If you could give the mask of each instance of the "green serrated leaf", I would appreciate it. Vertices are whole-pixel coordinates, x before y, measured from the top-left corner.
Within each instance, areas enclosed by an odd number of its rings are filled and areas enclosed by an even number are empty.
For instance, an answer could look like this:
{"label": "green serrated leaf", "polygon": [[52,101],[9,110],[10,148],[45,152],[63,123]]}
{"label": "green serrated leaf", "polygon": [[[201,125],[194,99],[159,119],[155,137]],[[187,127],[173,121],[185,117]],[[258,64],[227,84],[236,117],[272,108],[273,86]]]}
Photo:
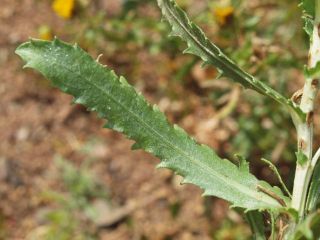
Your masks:
{"label": "green serrated leaf", "polygon": [[314,20],[306,16],[303,17],[304,22],[304,26],[303,28],[307,34],[311,39],[313,32],[313,30]]}
{"label": "green serrated leaf", "polygon": [[315,0],[302,0],[300,4],[300,6],[302,9],[303,14],[302,17],[304,21],[304,29],[307,34],[311,37],[313,32],[313,25],[315,14]]}
{"label": "green serrated leaf", "polygon": [[315,14],[315,0],[302,0],[300,4],[300,6],[302,9],[304,14],[310,16],[312,18],[314,18]]}
{"label": "green serrated leaf", "polygon": [[157,0],[163,14],[172,27],[172,31],[171,35],[180,37],[187,43],[188,47],[184,52],[199,56],[205,63],[215,66],[221,71],[223,75],[243,85],[244,87],[252,89],[275,100],[285,106],[291,112],[295,113],[300,119],[304,121],[305,115],[291,100],[286,98],[263,82],[255,78],[243,70],[231,60],[213,43],[209,40],[201,29],[189,19],[185,12],[180,8],[177,5],[174,0]]}
{"label": "green serrated leaf", "polygon": [[[235,206],[250,210],[255,209],[270,209],[277,212],[283,208],[278,200],[258,189],[259,180],[246,169],[239,170],[237,166],[229,161],[219,158],[214,151],[207,146],[198,144],[179,127],[170,125],[162,112],[157,108],[152,106],[126,82],[123,77],[119,77],[110,69],[98,63],[85,52],[77,46],[71,46],[56,39],[52,42],[37,40],[32,40],[18,47],[16,51],[26,62],[26,67],[30,67],[35,69],[51,80],[54,86],[75,97],[75,102],[85,105],[90,111],[96,111],[101,118],[108,119],[108,127],[123,133],[131,139],[137,142],[134,148],[141,148],[160,158],[162,162],[157,166],[171,169],[178,174],[184,177],[184,183],[192,183],[204,189],[204,195],[210,195],[219,197],[231,202]],[[286,198],[281,193],[277,198]]]}

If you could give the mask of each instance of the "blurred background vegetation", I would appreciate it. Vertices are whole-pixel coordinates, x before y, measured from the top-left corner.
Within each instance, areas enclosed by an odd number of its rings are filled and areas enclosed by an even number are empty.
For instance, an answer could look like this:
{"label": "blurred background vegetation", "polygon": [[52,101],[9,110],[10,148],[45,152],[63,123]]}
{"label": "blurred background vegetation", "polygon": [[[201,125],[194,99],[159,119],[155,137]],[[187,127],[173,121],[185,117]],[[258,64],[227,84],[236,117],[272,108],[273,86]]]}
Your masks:
{"label": "blurred background vegetation", "polygon": [[[59,240],[78,239],[184,239],[249,239],[250,230],[237,211],[229,209],[224,201],[213,198],[200,198],[201,191],[192,186],[179,186],[180,178],[167,171],[155,171],[154,166],[158,162],[147,154],[130,152],[131,142],[115,133],[100,129],[102,123],[80,106],[69,106],[70,98],[56,91],[40,76],[31,71],[21,72],[21,63],[13,54],[14,48],[29,36],[49,40],[56,36],[68,42],[76,42],[102,63],[114,68],[116,72],[123,75],[152,102],[158,104],[172,122],[178,123],[199,141],[212,147],[222,156],[236,162],[234,154],[240,154],[250,161],[251,170],[260,178],[278,186],[277,178],[260,159],[265,157],[277,165],[290,190],[293,179],[296,141],[290,116],[276,103],[249,90],[245,90],[228,79],[219,78],[219,73],[212,67],[201,67],[201,61],[193,56],[181,54],[186,45],[178,39],[168,37],[170,27],[163,22],[155,0],[28,0],[14,1],[4,0],[4,6],[0,12],[0,64],[4,79],[1,83],[1,109],[0,134],[1,138],[0,173],[1,188],[0,221],[0,238],[7,239],[55,239]],[[302,29],[301,11],[298,7],[298,0],[251,0],[177,0],[178,4],[185,9],[194,21],[201,26],[210,38],[247,71],[289,97],[303,85],[302,70],[307,58],[308,41]]]}

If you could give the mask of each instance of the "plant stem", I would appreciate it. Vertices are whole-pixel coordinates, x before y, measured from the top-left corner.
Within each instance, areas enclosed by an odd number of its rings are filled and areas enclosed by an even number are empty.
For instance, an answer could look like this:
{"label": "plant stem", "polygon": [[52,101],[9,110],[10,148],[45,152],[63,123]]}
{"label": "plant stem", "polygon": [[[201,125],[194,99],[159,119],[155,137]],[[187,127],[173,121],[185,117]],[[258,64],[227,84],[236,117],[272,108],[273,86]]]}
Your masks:
{"label": "plant stem", "polygon": [[300,218],[303,218],[307,192],[312,173],[311,165],[312,151],[312,145],[313,131],[312,126],[308,126],[307,123],[302,123],[297,127],[298,137],[298,146],[299,150],[305,154],[308,159],[308,161],[301,165],[298,161],[297,163],[296,172],[294,182],[293,194],[292,203],[292,207],[298,211]]}
{"label": "plant stem", "polygon": [[[298,151],[300,151],[307,157],[308,161],[301,163],[297,162],[296,173],[294,183],[292,203],[292,207],[298,211],[300,220],[305,216],[305,206],[308,188],[310,183],[310,181],[314,168],[314,164],[312,164],[313,131],[313,123],[314,103],[318,91],[319,79],[307,78],[303,90],[303,94],[301,99],[300,108],[307,116],[305,121],[297,124],[298,147]],[[308,60],[308,68],[314,68],[320,59],[320,39],[319,35],[320,19],[320,0],[315,0],[315,16],[310,48]]]}

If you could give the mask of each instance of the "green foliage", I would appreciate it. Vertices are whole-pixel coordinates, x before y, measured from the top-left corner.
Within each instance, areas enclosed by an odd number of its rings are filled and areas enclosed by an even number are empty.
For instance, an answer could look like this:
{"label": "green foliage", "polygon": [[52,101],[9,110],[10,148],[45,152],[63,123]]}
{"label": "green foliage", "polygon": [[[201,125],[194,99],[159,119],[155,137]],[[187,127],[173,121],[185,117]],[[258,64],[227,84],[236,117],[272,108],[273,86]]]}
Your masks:
{"label": "green foliage", "polygon": [[131,10],[136,9],[137,6],[139,6],[139,4],[144,4],[150,2],[152,2],[152,0],[141,0],[143,1],[139,0],[123,0],[123,9],[125,13]]}
{"label": "green foliage", "polygon": [[88,109],[98,112],[99,117],[108,119],[107,127],[123,133],[136,142],[132,148],[137,149],[141,148],[163,160],[158,166],[169,168],[184,177],[184,183],[193,183],[204,189],[204,195],[212,195],[228,200],[236,206],[248,209],[267,209],[278,210],[282,208],[277,200],[259,189],[260,185],[272,192],[281,199],[286,200],[280,192],[271,188],[267,183],[259,181],[245,169],[239,169],[229,161],[220,158],[211,149],[206,146],[198,144],[192,139],[179,127],[170,125],[163,114],[154,106],[149,105],[141,95],[136,93],[123,77],[118,77],[113,71],[98,63],[76,45],[70,46],[56,39],[52,42],[36,40],[32,40],[20,46],[15,52],[27,62],[26,67],[30,67],[39,71],[52,81],[55,86],[75,97],[74,102],[85,105]]}
{"label": "green foliage", "polygon": [[221,76],[225,76],[243,85],[244,87],[252,89],[275,100],[296,113],[298,118],[304,118],[304,115],[299,108],[297,108],[291,100],[286,98],[263,82],[255,78],[243,70],[225,55],[214,43],[210,42],[201,29],[189,19],[184,11],[176,5],[176,3],[172,0],[158,0],[158,3],[164,15],[172,27],[172,36],[178,36],[187,42],[188,47],[184,52],[199,56],[203,60],[205,64],[213,65],[219,69]]}
{"label": "green foliage", "polygon": [[107,196],[106,192],[102,190],[102,186],[98,185],[92,174],[89,173],[87,164],[83,164],[79,169],[75,168],[72,164],[65,160],[61,158],[56,158],[56,165],[61,169],[62,173],[61,173],[63,181],[70,194],[78,201],[80,205],[83,203],[87,206],[87,199],[96,198],[106,198]]}
{"label": "green foliage", "polygon": [[96,239],[95,232],[90,229],[90,224],[93,225],[92,221],[98,214],[91,204],[91,199],[101,199],[107,202],[107,192],[102,187],[89,170],[88,168],[90,164],[88,159],[78,168],[66,160],[60,157],[55,159],[55,164],[59,171],[59,178],[61,178],[65,192],[55,191],[48,191],[43,193],[43,197],[47,200],[56,205],[56,207],[46,213],[44,217],[46,221],[46,225],[44,227],[45,231],[42,232],[41,239],[50,240],[71,240],[69,239],[85,240]]}
{"label": "green foliage", "polygon": [[296,230],[289,239],[292,240],[315,240],[320,238],[320,230],[319,226],[320,222],[320,214],[319,210],[307,216],[306,219],[297,226]]}
{"label": "green foliage", "polygon": [[53,239],[62,240],[68,240],[72,238],[81,240],[85,238],[81,236],[75,236],[78,226],[78,224],[74,217],[70,213],[70,209],[67,210],[63,208],[58,210],[49,212],[46,217],[46,219],[49,223],[45,231],[42,235],[42,239],[49,240],[55,240]]}
{"label": "green foliage", "polygon": [[253,234],[253,238],[257,240],[264,240],[266,239],[265,234],[265,228],[262,214],[260,212],[256,211],[250,211],[246,213],[245,217],[251,228]]}
{"label": "green foliage", "polygon": [[[228,25],[223,27],[217,32],[211,33],[208,26],[212,25],[212,23],[208,24],[199,23],[208,29],[208,34],[218,45],[223,46],[226,54],[244,69],[246,69],[257,78],[269,85],[285,96],[292,85],[293,80],[291,76],[296,69],[303,69],[304,61],[297,61],[297,55],[304,55],[306,48],[303,33],[300,28],[293,27],[300,24],[300,10],[295,3],[287,1],[277,2],[276,6],[265,9],[265,13],[249,8],[250,2],[240,1],[241,5],[236,8],[233,22]],[[257,161],[262,157],[270,159],[275,162],[281,161],[283,163],[290,164],[296,156],[294,154],[296,146],[295,137],[290,130],[292,121],[281,105],[276,105],[272,99],[258,96],[254,91],[245,91],[241,95],[236,108],[232,115],[236,120],[239,130],[236,135],[227,140],[232,142],[230,153],[236,152],[244,156],[251,162]],[[241,110],[245,107],[250,108],[250,113],[244,114]],[[244,23],[253,21],[255,24],[250,28]],[[282,147],[281,156],[273,153]],[[223,35],[228,34],[228,38],[221,40]],[[256,22],[250,19],[254,17],[259,19]],[[218,98],[216,89],[214,101]],[[280,9],[290,9],[290,11],[284,11]],[[275,46],[278,50],[272,50]],[[277,140],[275,146],[275,136]]]}
{"label": "green foliage", "polygon": [[300,4],[301,7],[303,12],[304,28],[304,29],[309,36],[310,37],[312,36],[313,28],[313,24],[315,13],[315,0],[302,0]]}
{"label": "green foliage", "polygon": [[240,224],[229,219],[225,219],[227,220],[224,220],[219,228],[214,233],[212,239],[215,240],[226,240],[230,239],[237,240],[246,240],[251,239],[250,236],[250,230],[245,225],[241,224]]}
{"label": "green foliage", "polygon": [[314,18],[315,14],[315,0],[302,0],[300,5],[301,5],[304,14],[310,16],[312,18]]}
{"label": "green foliage", "polygon": [[154,1],[148,0],[144,1],[136,0],[123,1],[118,10],[110,15],[106,14],[106,10],[96,9],[94,12],[87,7],[83,7],[82,11],[78,12],[78,17],[82,21],[76,23],[77,27],[66,25],[64,31],[68,38],[76,42],[85,49],[93,49],[102,51],[110,56],[121,53],[126,54],[126,58],[132,62],[136,62],[131,56],[140,51],[148,50],[150,54],[156,54],[164,50],[172,52],[178,52],[179,42],[172,39],[167,38],[168,27],[156,18],[142,13],[138,8],[146,7],[154,9],[157,7]]}

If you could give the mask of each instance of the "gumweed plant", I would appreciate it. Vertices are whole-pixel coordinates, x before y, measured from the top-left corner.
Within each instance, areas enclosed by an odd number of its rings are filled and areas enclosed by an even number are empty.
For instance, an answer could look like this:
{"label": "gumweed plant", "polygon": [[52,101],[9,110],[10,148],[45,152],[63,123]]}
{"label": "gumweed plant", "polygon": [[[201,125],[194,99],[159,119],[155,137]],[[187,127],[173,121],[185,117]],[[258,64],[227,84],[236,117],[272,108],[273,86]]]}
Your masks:
{"label": "gumweed plant", "polygon": [[157,0],[164,17],[172,27],[172,35],[177,36],[187,43],[187,49],[183,52],[199,56],[205,65],[212,65],[218,69],[221,76],[229,78],[245,87],[257,92],[283,106],[291,116],[297,133],[296,170],[292,193],[287,190],[275,166],[268,162],[280,180],[282,189],[260,180],[249,172],[249,163],[240,155],[238,165],[220,157],[206,145],[199,144],[177,125],[171,125],[157,106],[150,105],[122,76],[118,76],[113,70],[101,64],[90,56],[77,45],[70,45],[59,40],[48,41],[32,39],[18,47],[16,52],[26,63],[25,67],[33,68],[40,72],[62,91],[74,96],[74,102],[86,106],[89,110],[97,112],[99,117],[107,120],[105,127],[118,131],[136,142],[131,149],[142,149],[161,159],[158,168],[168,168],[184,178],[183,182],[197,185],[204,191],[203,196],[215,196],[226,200],[235,208],[242,210],[251,227],[254,239],[320,239],[320,165],[318,161],[320,150],[313,154],[313,120],[315,108],[315,99],[319,88],[320,66],[320,0],[303,0],[301,4],[306,31],[310,39],[310,49],[307,64],[305,68],[305,82],[303,88],[295,92],[291,98],[287,98],[263,82],[247,73],[231,60],[213,43],[209,40],[201,29],[189,19],[185,12],[172,0]]}

